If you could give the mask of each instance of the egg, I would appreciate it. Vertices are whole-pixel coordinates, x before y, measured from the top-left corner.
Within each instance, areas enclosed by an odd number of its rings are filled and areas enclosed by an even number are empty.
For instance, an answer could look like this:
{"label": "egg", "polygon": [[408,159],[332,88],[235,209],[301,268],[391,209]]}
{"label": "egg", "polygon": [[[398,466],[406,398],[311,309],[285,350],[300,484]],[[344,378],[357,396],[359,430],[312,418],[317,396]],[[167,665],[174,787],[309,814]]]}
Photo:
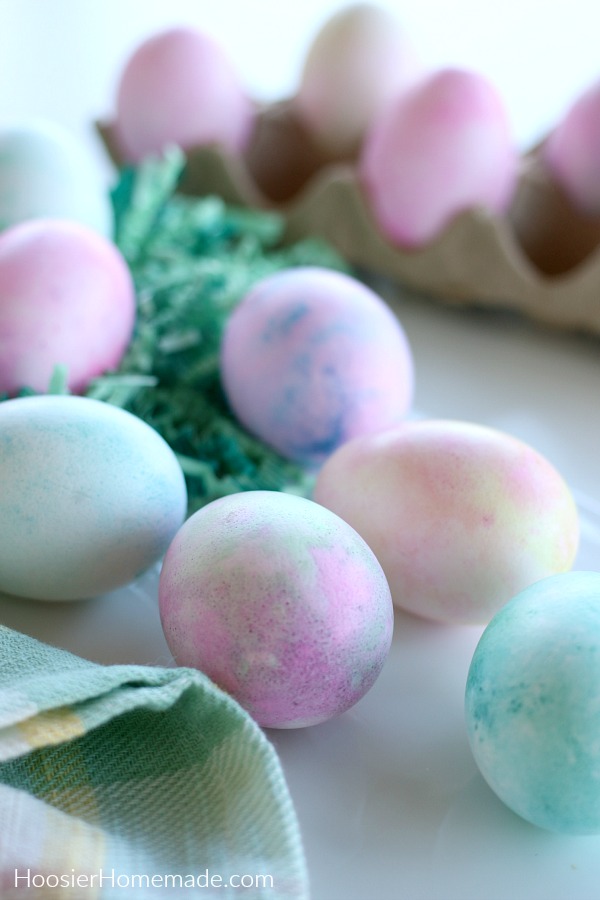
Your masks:
{"label": "egg", "polygon": [[67,130],[55,123],[40,119],[10,123],[0,129],[0,230],[29,219],[46,217],[75,220],[107,237],[112,237],[114,224],[110,198],[99,169],[90,151]]}
{"label": "egg", "polygon": [[233,153],[241,152],[249,140],[254,119],[254,107],[243,88],[239,76],[224,50],[216,41],[201,31],[188,27],[177,27],[160,32],[146,39],[128,59],[118,81],[114,130],[115,139],[126,160],[136,163],[146,156],[162,152],[167,145],[176,144],[186,150],[196,146],[216,144]]}
{"label": "egg", "polygon": [[161,558],[185,517],[187,500],[185,481],[179,464],[171,448],[154,429],[132,414],[103,402],[82,397],[59,395],[17,398],[0,403],[0,535],[0,591],[18,596],[46,600],[72,600],[96,596],[129,583]]}
{"label": "egg", "polygon": [[258,281],[236,308],[226,324],[221,351],[222,384],[231,409],[244,426],[285,457],[312,468],[321,464],[338,446],[356,435],[372,432],[401,420],[411,406],[413,387],[413,359],[405,331],[384,301],[373,291],[349,275],[315,267],[299,267],[282,271]]}
{"label": "egg", "polygon": [[492,214],[501,214],[506,211],[514,193],[518,168],[518,156],[512,137],[509,118],[503,102],[493,85],[477,72],[447,67],[434,73],[397,97],[374,124],[365,140],[357,172],[367,203],[380,230],[393,243],[406,248],[423,246],[434,240],[457,215],[469,209],[481,208]]}
{"label": "egg", "polygon": [[95,376],[118,366],[131,338],[135,321],[136,301],[132,279],[126,262],[114,244],[94,231],[76,222],[50,219],[35,219],[20,223],[0,233],[0,393],[16,394],[24,385],[38,392],[46,392],[54,367],[61,364],[67,368],[69,389],[81,392]]}
{"label": "egg", "polygon": [[554,179],[563,189],[575,207],[585,214],[595,216],[600,215],[600,81],[590,87],[578,97],[542,145],[540,153],[543,162]]}
{"label": "egg", "polygon": [[369,127],[396,94],[410,85],[421,75],[422,66],[413,45],[394,14],[376,4],[358,3],[343,8],[325,22],[310,47],[305,60],[298,90],[291,104],[321,149],[334,156],[345,157],[356,154]]}
{"label": "egg", "polygon": [[355,528],[374,551],[386,572],[395,606],[427,619],[456,624],[484,624],[516,593],[538,579],[570,569],[578,549],[579,519],[574,499],[562,476],[539,452],[522,441],[495,428],[456,420],[413,420],[395,428],[349,442],[330,457],[317,476],[313,498],[336,513]]}
{"label": "egg", "polygon": [[200,669],[241,704],[262,726],[278,728],[301,727],[316,724],[343,713],[357,702],[375,683],[390,649],[393,627],[393,609],[387,581],[375,556],[358,534],[336,515],[307,499],[273,491],[248,491],[213,501],[189,518],[176,535],[164,559],[159,582],[160,616],[166,639],[177,664]]}
{"label": "egg", "polygon": [[491,788],[508,807],[535,826],[563,834],[600,834],[600,780],[599,776],[600,706],[598,702],[600,678],[600,572],[575,571],[542,579],[519,593],[492,619],[477,645],[468,674],[465,699],[465,710],[468,738],[477,765]]}

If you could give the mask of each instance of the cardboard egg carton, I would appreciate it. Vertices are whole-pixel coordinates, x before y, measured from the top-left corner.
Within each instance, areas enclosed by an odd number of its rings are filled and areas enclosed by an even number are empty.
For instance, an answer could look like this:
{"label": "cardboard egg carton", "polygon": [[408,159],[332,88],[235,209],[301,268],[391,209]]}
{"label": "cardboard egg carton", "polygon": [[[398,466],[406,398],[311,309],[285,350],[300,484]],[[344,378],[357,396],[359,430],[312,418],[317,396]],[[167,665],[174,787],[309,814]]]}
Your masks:
{"label": "cardboard egg carton", "polygon": [[[259,110],[252,140],[243,157],[232,156],[216,146],[198,147],[187,153],[188,166],[181,190],[192,195],[217,194],[231,204],[278,211],[285,218],[285,236],[290,242],[309,236],[322,236],[344,256],[349,263],[449,303],[512,310],[552,327],[600,334],[600,220],[582,217],[572,206],[541,165],[538,147],[523,156],[515,197],[507,214],[501,217],[475,207],[456,216],[436,239],[418,250],[396,246],[379,231],[358,176],[356,159],[330,158],[319,149],[294,114],[291,103],[283,101]],[[110,124],[97,125],[109,153],[117,166],[121,163]]]}

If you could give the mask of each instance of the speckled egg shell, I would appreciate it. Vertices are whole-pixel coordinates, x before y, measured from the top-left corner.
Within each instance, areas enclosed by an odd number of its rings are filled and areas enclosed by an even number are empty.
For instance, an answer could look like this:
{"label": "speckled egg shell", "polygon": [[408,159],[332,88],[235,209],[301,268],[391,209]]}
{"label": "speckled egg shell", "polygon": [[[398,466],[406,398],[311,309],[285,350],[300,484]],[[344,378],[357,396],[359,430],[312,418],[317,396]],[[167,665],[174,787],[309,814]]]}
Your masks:
{"label": "speckled egg shell", "polygon": [[348,275],[315,267],[289,269],[268,277],[254,286],[229,318],[222,343],[221,366],[223,387],[231,408],[242,424],[281,454],[308,466],[317,466],[341,444],[357,435],[369,433],[401,421],[411,405],[413,386],[413,361],[407,338],[397,318],[377,294]]}
{"label": "speckled egg shell", "polygon": [[131,339],[136,315],[136,301],[132,279],[125,261],[115,245],[89,228],[73,221],[46,219],[35,219],[18,224],[0,233],[0,391],[13,395],[25,386],[42,393],[46,391],[55,365],[66,366],[68,386],[74,392],[83,391],[94,377],[117,367]]}
{"label": "speckled egg shell", "polygon": [[577,571],[543,579],[516,596],[490,622],[478,644],[469,671],[466,690],[466,724],[471,747],[480,772],[501,800],[519,815],[537,826],[564,834],[600,834],[600,573]]}
{"label": "speckled egg shell", "polygon": [[578,514],[571,492],[556,469],[532,447],[499,430],[465,422],[423,419],[348,443],[329,459],[318,475],[313,498],[338,514],[356,528],[377,555],[387,575],[395,605],[415,614],[448,623],[487,623],[494,613],[516,593],[540,578],[570,569],[578,547],[579,529]]}
{"label": "speckled egg shell", "polygon": [[164,561],[159,584],[160,612],[166,639],[178,664],[199,668],[235,698],[262,726],[283,728],[312,725],[344,712],[361,698],[378,677],[390,647],[393,625],[393,609],[387,581],[373,553],[351,527],[332,513],[307,499],[275,492],[255,491],[237,494],[213,502],[189,518],[171,544]]}
{"label": "speckled egg shell", "polygon": [[185,517],[187,500],[185,482],[175,454],[157,432],[132,414],[102,402],[80,397],[47,395],[4,401],[0,406],[0,592],[44,600],[70,600],[96,596],[128,583],[159,560]]}

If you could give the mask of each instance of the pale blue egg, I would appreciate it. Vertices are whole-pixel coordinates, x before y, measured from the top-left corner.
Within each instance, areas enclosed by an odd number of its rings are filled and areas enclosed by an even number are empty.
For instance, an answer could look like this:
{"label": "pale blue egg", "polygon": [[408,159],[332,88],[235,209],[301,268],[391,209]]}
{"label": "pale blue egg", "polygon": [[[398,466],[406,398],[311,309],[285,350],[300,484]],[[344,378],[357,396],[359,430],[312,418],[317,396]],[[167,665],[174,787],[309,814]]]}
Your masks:
{"label": "pale blue egg", "polygon": [[76,221],[107,237],[112,237],[114,226],[112,209],[108,192],[100,169],[93,158],[91,151],[68,130],[53,122],[35,119],[6,124],[0,130],[0,230],[33,218],[56,218]]}
{"label": "pale blue egg", "polygon": [[588,834],[600,833],[600,572],[577,571],[548,577],[525,589],[498,612],[485,630],[473,656],[466,687],[466,723],[472,752],[483,777],[508,807],[533,824],[559,833]]}
{"label": "pale blue egg", "polygon": [[172,449],[154,429],[133,414],[100,401],[78,396],[41,395],[0,402],[0,591],[14,595],[42,600],[73,600],[97,596],[129,583],[160,559],[187,515],[187,493],[182,469]]}

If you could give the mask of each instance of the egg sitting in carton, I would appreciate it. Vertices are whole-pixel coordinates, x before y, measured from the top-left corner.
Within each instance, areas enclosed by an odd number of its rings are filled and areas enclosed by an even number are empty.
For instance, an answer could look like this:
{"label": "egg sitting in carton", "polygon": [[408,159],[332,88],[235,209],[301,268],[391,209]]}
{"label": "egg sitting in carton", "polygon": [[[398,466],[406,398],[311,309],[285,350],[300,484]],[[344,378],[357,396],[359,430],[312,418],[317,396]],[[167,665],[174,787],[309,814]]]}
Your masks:
{"label": "egg sitting in carton", "polygon": [[541,322],[563,328],[600,332],[600,307],[597,298],[600,281],[600,211],[592,199],[599,188],[600,88],[593,88],[575,104],[544,143],[521,156],[513,140],[508,112],[495,88],[479,73],[456,68],[427,71],[397,20],[375,4],[363,3],[343,8],[326,22],[309,49],[295,96],[264,106],[252,102],[226,53],[213,41],[189,27],[154,35],[133,53],[122,72],[113,121],[97,126],[115,163],[132,163],[175,142],[186,151],[188,163],[181,190],[194,194],[218,193],[229,203],[279,210],[284,216],[289,241],[311,235],[326,238],[349,262],[449,302],[518,310]]}

